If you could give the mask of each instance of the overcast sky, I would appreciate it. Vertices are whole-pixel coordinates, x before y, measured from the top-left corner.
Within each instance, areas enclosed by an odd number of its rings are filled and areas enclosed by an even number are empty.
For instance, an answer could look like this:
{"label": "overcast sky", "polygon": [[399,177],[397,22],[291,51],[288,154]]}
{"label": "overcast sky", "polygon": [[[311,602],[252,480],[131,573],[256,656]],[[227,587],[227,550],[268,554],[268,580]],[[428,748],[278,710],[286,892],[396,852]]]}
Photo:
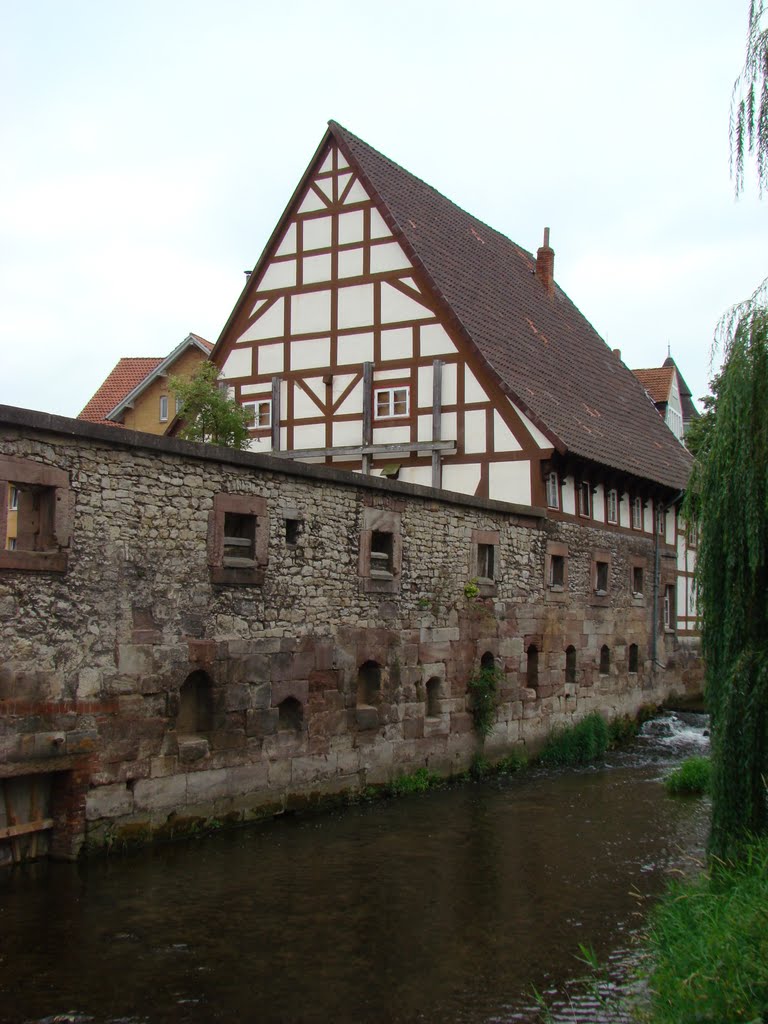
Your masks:
{"label": "overcast sky", "polygon": [[218,0],[214,2],[0,0],[0,402],[75,416],[121,356],[166,356],[191,330],[215,342],[239,293],[331,117],[528,250],[535,251],[549,225],[558,283],[630,367],[660,365],[670,349],[696,397],[706,392],[712,331],[727,306],[748,296],[768,272],[768,199],[759,204],[754,186],[736,203],[729,175],[728,122],[731,86],[743,62],[748,0],[479,0],[467,1]]}

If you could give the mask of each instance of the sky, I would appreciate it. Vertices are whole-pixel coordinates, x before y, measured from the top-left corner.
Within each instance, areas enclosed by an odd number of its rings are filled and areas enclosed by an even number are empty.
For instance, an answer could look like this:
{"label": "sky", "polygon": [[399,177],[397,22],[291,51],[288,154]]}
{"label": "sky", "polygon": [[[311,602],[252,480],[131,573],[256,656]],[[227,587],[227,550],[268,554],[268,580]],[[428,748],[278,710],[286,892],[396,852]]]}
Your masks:
{"label": "sky", "polygon": [[524,0],[390,0],[385,4],[359,0],[210,0],[133,0],[129,5],[100,0],[0,0],[0,402],[75,417],[122,356],[165,356],[192,331],[214,342],[331,118],[530,251],[535,251],[549,225],[557,281],[605,339],[632,368],[661,365],[669,348],[695,397],[705,394],[714,368],[710,348],[717,320],[733,304],[748,297],[768,273],[768,198],[759,202],[753,178],[737,202],[729,172],[728,127],[731,89],[744,60],[747,0]]}

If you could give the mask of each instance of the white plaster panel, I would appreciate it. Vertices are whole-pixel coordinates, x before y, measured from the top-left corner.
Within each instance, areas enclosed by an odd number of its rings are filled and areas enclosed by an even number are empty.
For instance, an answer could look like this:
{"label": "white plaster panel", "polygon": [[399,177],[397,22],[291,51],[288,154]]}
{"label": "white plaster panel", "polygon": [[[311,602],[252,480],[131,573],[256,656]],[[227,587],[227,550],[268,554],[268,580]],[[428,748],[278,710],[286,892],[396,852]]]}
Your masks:
{"label": "white plaster panel", "polygon": [[486,414],[484,410],[467,410],[464,415],[464,424],[465,430],[464,449],[466,453],[481,453],[487,451],[486,424]]}
{"label": "white plaster panel", "polygon": [[468,366],[465,363],[464,374],[464,399],[466,403],[484,402],[488,400],[488,396]]}
{"label": "white plaster panel", "polygon": [[418,319],[430,318],[434,316],[433,312],[388,284],[387,282],[382,282],[382,323],[392,323]]}
{"label": "white plaster panel", "polygon": [[399,328],[392,330],[383,330],[381,338],[381,356],[383,361],[388,361],[396,359],[411,359],[413,355],[413,328]]}
{"label": "white plaster panel", "polygon": [[354,277],[362,276],[363,272],[363,249],[353,249],[351,250],[343,250],[338,253],[338,274],[339,278]]}
{"label": "white plaster panel", "polygon": [[362,242],[364,238],[364,214],[362,210],[358,210],[339,214],[338,222],[338,238],[340,245],[358,242]]}
{"label": "white plaster panel", "polygon": [[227,378],[248,377],[252,376],[252,349],[249,347],[232,349],[226,360],[222,369],[222,377]]}
{"label": "white plaster panel", "polygon": [[695,551],[691,549],[686,549],[685,563],[686,571],[691,572],[695,572],[696,566],[696,555]]}
{"label": "white plaster panel", "polygon": [[[287,427],[280,427],[280,450],[284,451],[287,450]],[[286,405],[282,404],[282,408],[285,408]],[[285,394],[285,391],[282,392]]]}
{"label": "white plaster panel", "polygon": [[376,208],[372,208],[370,216],[371,218],[371,239],[391,237],[391,232],[386,223]]}
{"label": "white plaster panel", "polygon": [[370,326],[373,322],[373,284],[340,287],[338,294],[338,327],[343,328]]}
{"label": "white plaster panel", "polygon": [[370,198],[361,184],[359,180],[355,180],[351,187],[345,202],[346,205],[368,201]]}
{"label": "white plaster panel", "polygon": [[339,407],[337,413],[340,415],[352,414],[361,415],[363,410],[363,386],[361,381],[349,394]]}
{"label": "white plaster panel", "polygon": [[571,515],[575,515],[575,491],[573,477],[567,476],[562,480],[561,495],[562,512]]}
{"label": "white plaster panel", "polygon": [[266,269],[259,283],[258,288],[259,291],[266,291],[291,287],[296,285],[296,260],[289,260],[284,262],[273,262]]}
{"label": "white plaster panel", "polygon": [[275,374],[281,373],[284,368],[284,347],[283,343],[258,346],[256,350],[257,358],[257,368],[256,372],[260,375]]}
{"label": "white plaster panel", "polygon": [[323,424],[294,425],[294,448],[299,450],[325,447],[325,428]]}
{"label": "white plaster panel", "polygon": [[328,366],[330,361],[330,339],[326,338],[310,339],[290,343],[290,368],[294,370],[314,368],[324,368]]}
{"label": "white plaster panel", "polygon": [[339,364],[355,364],[373,360],[374,344],[374,338],[372,332],[339,336],[337,344],[337,356]]}
{"label": "white plaster panel", "polygon": [[388,380],[399,380],[405,378],[410,378],[410,368],[400,367],[402,368],[390,369],[386,370],[377,368],[374,372],[374,380],[376,383]]}
{"label": "white plaster panel", "polygon": [[425,367],[419,367],[417,371],[417,377],[419,401],[420,406],[425,407],[431,407],[432,402],[433,384],[433,370],[430,365]]}
{"label": "white plaster panel", "polygon": [[[410,442],[410,427],[406,426],[400,427],[374,427],[373,432],[373,444],[397,444]],[[392,456],[388,456],[391,461]]]}
{"label": "white plaster panel", "polygon": [[489,468],[489,497],[493,499],[531,506],[531,477],[530,462],[525,460],[502,463],[490,463]]}
{"label": "white plaster panel", "polygon": [[425,486],[432,486],[432,478],[431,467],[425,466],[403,466],[399,472],[398,479],[403,482]]}
{"label": "white plaster panel", "polygon": [[341,197],[346,187],[352,176],[351,172],[340,174],[338,176],[338,196]]}
{"label": "white plaster panel", "polygon": [[331,245],[331,236],[332,218],[330,217],[307,219],[303,221],[303,232],[302,234],[304,251],[314,250],[324,248],[329,248]]}
{"label": "white plaster panel", "polygon": [[295,384],[293,389],[294,411],[294,417],[296,420],[309,419],[315,419],[322,414],[317,405],[306,393],[302,388]]}
{"label": "white plaster panel", "polygon": [[645,532],[653,533],[653,507],[652,502],[648,501],[645,506],[643,513],[643,528]]}
{"label": "white plaster panel", "polygon": [[289,255],[296,253],[297,239],[296,223],[289,224],[289,226],[282,241],[276,251],[275,255]]}
{"label": "white plaster panel", "polygon": [[331,201],[333,201],[333,177],[316,179],[315,184],[326,197]]}
{"label": "white plaster panel", "polygon": [[677,582],[677,596],[676,601],[677,623],[678,629],[688,629],[687,624],[681,620],[681,616],[686,615],[687,603],[687,579],[684,577],[678,577]]}
{"label": "white plaster panel", "polygon": [[327,208],[326,205],[320,197],[310,188],[306,194],[304,199],[298,209],[298,213],[310,213]]}
{"label": "white plaster panel", "polygon": [[331,292],[323,290],[323,291],[303,293],[291,296],[291,331],[293,335],[309,333],[321,333],[330,330],[330,312]]}
{"label": "white plaster panel", "polygon": [[421,288],[417,284],[413,278],[409,277],[402,277],[401,280],[403,284],[409,287],[415,291],[421,293]]}
{"label": "white plaster panel", "polygon": [[667,543],[674,543],[675,529],[675,518],[673,512],[667,511],[665,514],[665,526],[664,537]]}
{"label": "white plaster panel", "polygon": [[332,427],[333,447],[342,447],[362,444],[362,420],[348,421],[334,422]]}
{"label": "white plaster panel", "polygon": [[337,169],[345,169],[349,167],[349,165],[346,160],[340,149],[337,149]]}
{"label": "white plaster panel", "polygon": [[284,333],[284,299],[281,297],[256,321],[240,337],[239,341],[257,340],[282,337]]}
{"label": "white plaster panel", "polygon": [[456,352],[456,348],[441,324],[422,325],[420,332],[420,352],[422,356],[438,356],[444,354],[452,354]]}
{"label": "white plaster panel", "polygon": [[332,379],[331,388],[331,398],[334,402],[338,399],[348,386],[355,378],[356,374],[350,373],[345,374],[341,373],[335,373]]}
{"label": "white plaster panel", "polygon": [[258,396],[265,399],[271,398],[271,382],[263,382],[256,384],[243,384],[240,388],[241,395],[246,396]]}
{"label": "white plaster panel", "polygon": [[320,255],[307,257],[303,259],[302,275],[303,273],[303,283],[306,284],[330,281],[331,277],[331,255],[329,253]]}
{"label": "white plaster panel", "polygon": [[256,301],[251,312],[250,316],[253,316],[267,303],[268,299],[262,298]]}
{"label": "white plaster panel", "polygon": [[593,518],[599,522],[605,522],[605,492],[603,484],[598,484],[592,496],[592,508]]}
{"label": "white plaster panel", "polygon": [[456,440],[457,436],[457,414],[452,412],[450,413],[443,413],[441,417],[441,436],[438,440]]}
{"label": "white plaster panel", "polygon": [[329,152],[320,168],[320,172],[330,172],[333,168],[333,147]]}
{"label": "white plaster panel", "polygon": [[470,495],[474,495],[480,482],[481,468],[479,464],[461,464],[457,465],[445,464],[442,471],[442,485],[444,489]]}
{"label": "white plaster panel", "polygon": [[516,404],[510,401],[509,403],[521,419],[524,425],[539,448],[543,449],[552,448],[552,444],[549,440],[534,424]]}
{"label": "white plaster panel", "polygon": [[393,242],[370,246],[370,260],[371,272],[375,273],[410,268],[411,264],[400,246],[397,242]]}
{"label": "white plaster panel", "polygon": [[493,449],[497,452],[502,452],[517,451],[521,450],[521,446],[513,433],[504,421],[497,410],[494,410],[493,416],[494,432],[494,438]]}
{"label": "white plaster panel", "polygon": [[420,415],[417,419],[417,440],[422,441],[432,441],[432,417],[430,413],[429,415]]}
{"label": "white plaster panel", "polygon": [[453,363],[449,363],[442,366],[442,406],[457,405],[457,364]]}
{"label": "white plaster panel", "polygon": [[259,437],[250,437],[248,444],[249,450],[261,454],[269,454],[272,450],[271,436],[261,436]]}
{"label": "white plaster panel", "polygon": [[304,379],[304,383],[318,398],[324,406],[325,404],[326,390],[326,386],[323,380],[322,376],[306,376]]}

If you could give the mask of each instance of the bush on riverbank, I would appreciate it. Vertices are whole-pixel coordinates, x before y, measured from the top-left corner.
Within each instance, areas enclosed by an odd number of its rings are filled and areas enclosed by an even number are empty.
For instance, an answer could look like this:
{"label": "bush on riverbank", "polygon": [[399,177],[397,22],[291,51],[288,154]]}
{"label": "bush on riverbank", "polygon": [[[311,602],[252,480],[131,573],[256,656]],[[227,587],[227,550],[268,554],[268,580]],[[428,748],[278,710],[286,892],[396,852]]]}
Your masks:
{"label": "bush on riverbank", "polygon": [[685,761],[665,778],[664,784],[668,792],[672,795],[702,795],[709,792],[711,771],[710,759],[706,757],[691,757]]}
{"label": "bush on riverbank", "polygon": [[610,743],[610,729],[604,718],[595,711],[574,725],[553,730],[538,758],[540,764],[562,767],[588,763],[603,755],[608,750]]}
{"label": "bush on riverbank", "polygon": [[768,840],[762,839],[748,846],[744,859],[736,863],[715,862],[708,873],[693,881],[674,884],[651,915],[647,945],[649,958],[648,983],[652,1001],[645,1019],[650,1024],[700,1024],[704,1022],[744,1022],[752,1024],[768,1019]]}

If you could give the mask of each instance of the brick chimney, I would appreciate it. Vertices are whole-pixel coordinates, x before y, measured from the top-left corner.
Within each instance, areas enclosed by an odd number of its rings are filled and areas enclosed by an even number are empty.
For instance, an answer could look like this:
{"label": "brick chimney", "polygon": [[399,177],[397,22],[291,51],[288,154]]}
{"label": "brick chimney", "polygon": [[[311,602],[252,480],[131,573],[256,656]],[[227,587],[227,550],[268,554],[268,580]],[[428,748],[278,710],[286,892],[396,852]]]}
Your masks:
{"label": "brick chimney", "polygon": [[554,296],[554,251],[549,244],[549,227],[544,227],[543,245],[537,251],[535,272],[537,277],[547,290],[548,295]]}

